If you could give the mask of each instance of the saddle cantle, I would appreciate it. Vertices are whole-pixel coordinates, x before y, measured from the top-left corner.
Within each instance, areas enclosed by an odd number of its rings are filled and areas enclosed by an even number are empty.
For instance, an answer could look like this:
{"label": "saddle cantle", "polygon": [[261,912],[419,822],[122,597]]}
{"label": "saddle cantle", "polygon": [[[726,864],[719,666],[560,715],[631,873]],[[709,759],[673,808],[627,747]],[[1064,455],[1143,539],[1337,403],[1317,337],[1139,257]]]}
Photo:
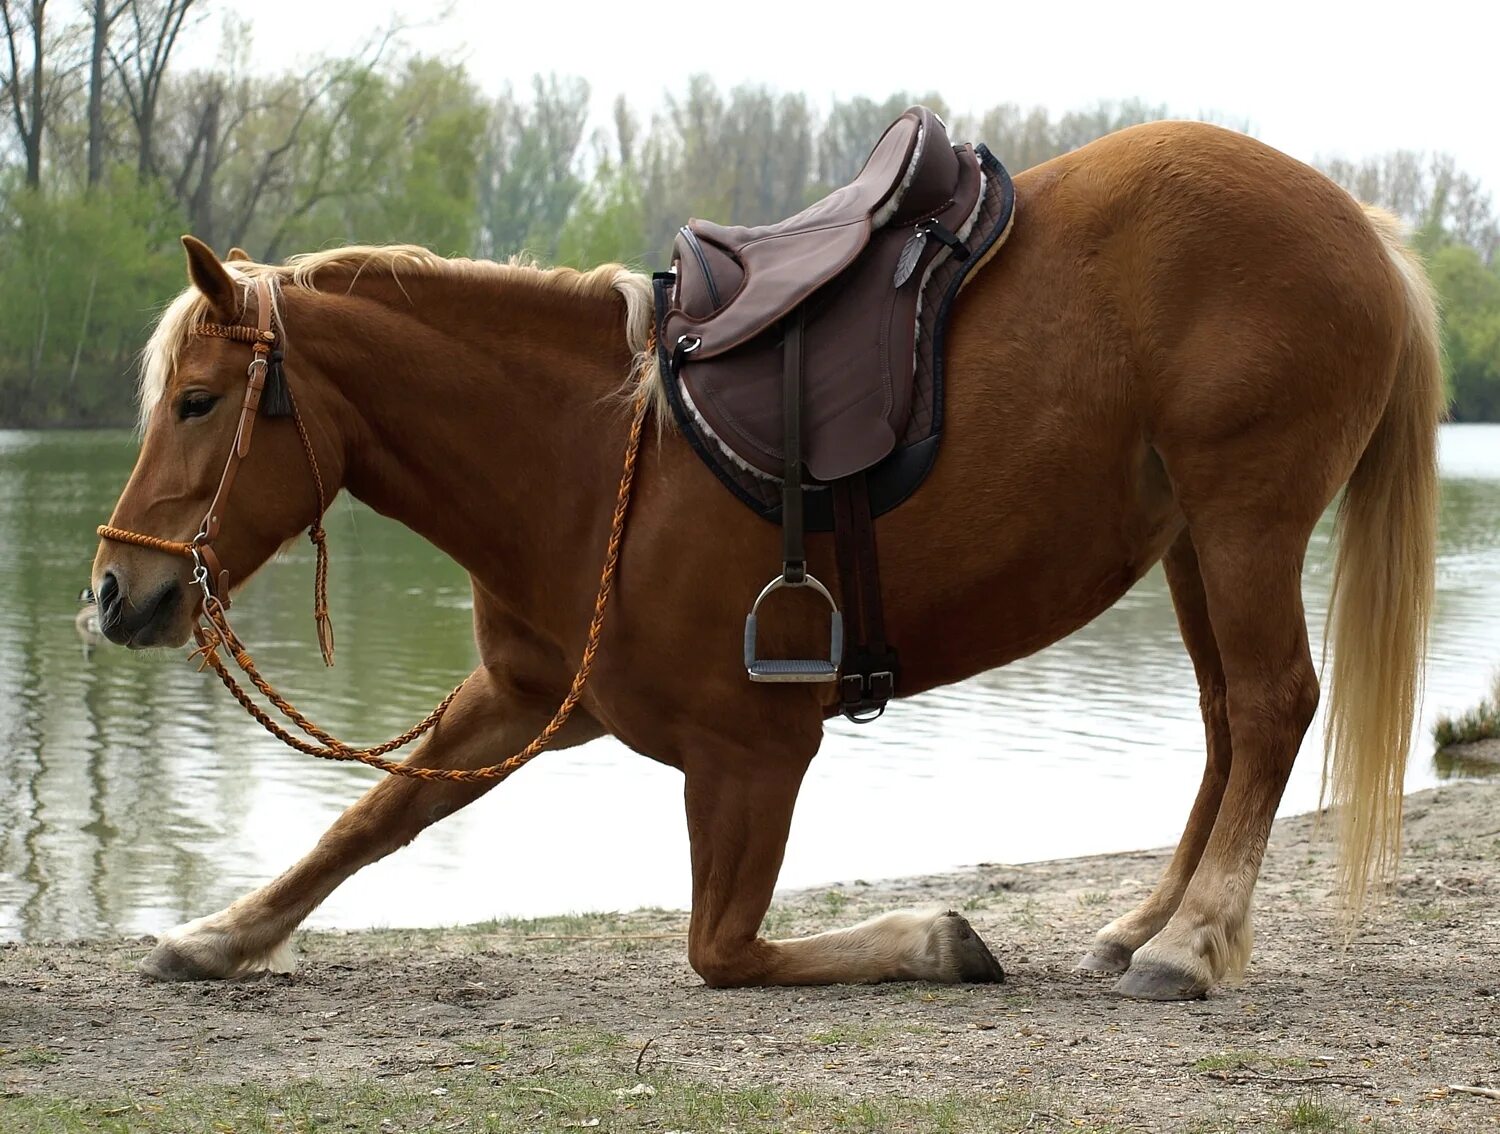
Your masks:
{"label": "saddle cantle", "polygon": [[[698,453],[740,499],[766,518],[781,522],[785,539],[783,575],[771,585],[822,587],[802,567],[802,532],[835,530],[847,622],[861,646],[844,649],[836,607],[830,661],[787,662],[784,670],[754,658],[754,610],[747,623],[746,662],[753,680],[831,680],[843,669],[846,713],[852,704],[878,712],[894,685],[894,653],[883,644],[873,519],[912,493],[932,466],[942,425],[942,333],[950,305],[969,273],[993,252],[1010,227],[1015,201],[1008,173],[985,147],[951,146],[941,119],[926,107],[913,107],[884,132],[857,178],[789,219],[753,228],[693,219],[677,235],[671,270],[656,277],[658,359],[674,417]],[[853,690],[850,668],[869,672],[873,663],[885,667]]]}

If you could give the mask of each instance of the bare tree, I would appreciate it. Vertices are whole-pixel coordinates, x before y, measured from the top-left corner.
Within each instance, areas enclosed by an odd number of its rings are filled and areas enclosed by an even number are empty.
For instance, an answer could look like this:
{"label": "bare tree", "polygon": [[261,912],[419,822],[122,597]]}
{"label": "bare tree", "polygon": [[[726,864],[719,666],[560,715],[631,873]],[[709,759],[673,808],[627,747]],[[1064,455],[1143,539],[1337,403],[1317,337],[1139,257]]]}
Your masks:
{"label": "bare tree", "polygon": [[[13,121],[25,156],[27,187],[39,188],[46,103],[46,77],[44,43],[47,0],[0,0],[0,15],[7,41],[8,70],[5,85]],[[31,63],[29,71],[22,71],[21,57],[30,42]]]}
{"label": "bare tree", "polygon": [[1426,251],[1430,252],[1447,239],[1471,246],[1487,265],[1500,256],[1500,220],[1495,214],[1493,199],[1476,178],[1458,169],[1452,154],[1401,150],[1355,162],[1339,158],[1327,158],[1316,162],[1323,171],[1359,199],[1393,211],[1415,228]]}
{"label": "bare tree", "polygon": [[89,54],[87,183],[91,188],[101,180],[103,167],[105,61],[108,53],[111,29],[127,6],[130,0],[86,0],[86,13],[89,18],[92,32]]}
{"label": "bare tree", "polygon": [[156,173],[154,147],[157,110],[163,79],[187,17],[198,0],[124,0],[129,14],[127,42],[118,51],[109,46],[108,52],[115,71],[119,78],[138,137],[138,171],[143,178]]}

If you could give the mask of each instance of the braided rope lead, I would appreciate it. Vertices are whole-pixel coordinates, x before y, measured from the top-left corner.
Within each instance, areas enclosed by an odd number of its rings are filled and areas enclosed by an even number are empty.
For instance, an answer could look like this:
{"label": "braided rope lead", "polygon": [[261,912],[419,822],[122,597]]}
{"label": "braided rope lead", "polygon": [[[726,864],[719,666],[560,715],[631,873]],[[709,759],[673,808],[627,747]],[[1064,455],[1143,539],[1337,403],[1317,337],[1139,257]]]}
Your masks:
{"label": "braided rope lead", "polygon": [[[436,726],[463,687],[461,682],[426,718],[399,736],[371,748],[355,748],[322,730],[283,697],[260,674],[217,600],[204,601],[204,615],[208,625],[196,632],[202,664],[214,670],[236,701],[271,734],[293,749],[321,759],[361,763],[393,775],[419,779],[471,783],[504,780],[540,754],[566,724],[581,699],[598,652],[606,612],[613,590],[649,398],[643,387],[636,400],[598,592],[583,654],[567,695],[547,725],[524,749],[500,763],[473,769],[445,769],[387,760],[384,755],[410,744]],[[250,697],[218,655],[220,645],[228,649],[235,662],[261,694],[287,719],[319,744],[307,742],[284,728]]]}

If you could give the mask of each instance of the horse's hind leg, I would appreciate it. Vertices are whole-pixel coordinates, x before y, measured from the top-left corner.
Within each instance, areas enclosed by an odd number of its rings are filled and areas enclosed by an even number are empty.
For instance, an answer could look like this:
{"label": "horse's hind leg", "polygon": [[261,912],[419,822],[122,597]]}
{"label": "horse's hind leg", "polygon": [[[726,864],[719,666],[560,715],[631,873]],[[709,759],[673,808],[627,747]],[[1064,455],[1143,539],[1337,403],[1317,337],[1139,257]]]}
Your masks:
{"label": "horse's hind leg", "polygon": [[1139,906],[1103,928],[1079,968],[1102,972],[1124,972],[1135,951],[1157,934],[1175,913],[1199,863],[1218,814],[1231,768],[1231,738],[1223,667],[1211,622],[1201,573],[1190,533],[1184,528],[1165,556],[1164,565],[1182,636],[1196,673],[1207,742],[1207,759],[1203,778],[1178,847],[1156,887]]}
{"label": "horse's hind leg", "polygon": [[695,969],[710,986],[803,985],[914,980],[949,982],[1002,980],[1004,974],[983,942],[959,914],[940,911],[896,911],[847,928],[800,939],[771,941],[758,936],[781,864],[806,758],[775,765],[747,751],[688,762],[686,769],[686,802],[692,857],[693,895],[688,958]]}
{"label": "horse's hind leg", "polygon": [[[224,979],[258,971],[289,971],[296,965],[288,942],[292,932],[339,884],[362,867],[409,843],[426,827],[483,795],[493,783],[468,784],[385,776],[337,819],[309,854],[273,882],[237,900],[225,909],[167,932],[139,966],[145,975],[162,980]],[[497,762],[527,744],[551,716],[552,706],[498,685],[482,667],[470,678],[444,718],[409,759],[411,763],[443,768],[471,768]],[[579,712],[553,742],[552,748],[568,747],[599,735],[597,726]]]}
{"label": "horse's hind leg", "polygon": [[1251,940],[1250,903],[1272,821],[1302,739],[1316,709],[1319,685],[1309,651],[1300,589],[1301,569],[1307,541],[1322,501],[1287,492],[1278,505],[1260,508],[1255,501],[1222,499],[1222,507],[1195,510],[1185,504],[1225,678],[1232,761],[1218,813],[1199,862],[1175,912],[1157,935],[1137,950],[1116,989],[1124,994],[1155,999],[1184,999],[1199,996],[1227,975],[1237,975],[1248,962]]}

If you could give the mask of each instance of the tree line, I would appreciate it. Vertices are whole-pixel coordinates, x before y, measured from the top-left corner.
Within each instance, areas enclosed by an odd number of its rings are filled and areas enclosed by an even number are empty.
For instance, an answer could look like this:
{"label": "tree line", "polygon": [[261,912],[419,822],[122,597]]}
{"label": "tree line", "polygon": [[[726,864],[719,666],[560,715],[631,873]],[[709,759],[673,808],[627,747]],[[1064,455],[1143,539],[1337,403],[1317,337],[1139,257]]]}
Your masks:
{"label": "tree line", "polygon": [[[724,91],[706,76],[692,76],[647,113],[619,98],[605,124],[590,129],[590,89],[583,79],[540,75],[522,88],[487,95],[462,65],[403,53],[391,32],[354,54],[279,74],[251,74],[235,49],[246,29],[231,23],[217,64],[181,58],[184,38],[212,0],[0,0],[0,318],[0,425],[115,424],[131,420],[128,373],[154,311],[184,285],[177,236],[189,230],[223,252],[236,244],[264,261],[339,243],[412,242],[446,253],[502,258],[520,252],[579,267],[616,260],[647,268],[663,264],[677,226],[690,214],[752,224],[789,214],[853,177],[880,131],[908,105],[923,101],[943,113],[956,137],[985,140],[1013,170],[1023,169],[1119,128],[1167,116],[1167,108],[1129,99],[1061,114],[1004,103],[980,113],[953,112],[937,92],[895,92],[885,99],[854,98],[820,106],[805,95],[748,85]],[[1500,233],[1489,194],[1447,156],[1398,152],[1358,162],[1327,161],[1324,170],[1359,196],[1394,209],[1412,224],[1444,298],[1446,344],[1456,417],[1500,421]]]}

